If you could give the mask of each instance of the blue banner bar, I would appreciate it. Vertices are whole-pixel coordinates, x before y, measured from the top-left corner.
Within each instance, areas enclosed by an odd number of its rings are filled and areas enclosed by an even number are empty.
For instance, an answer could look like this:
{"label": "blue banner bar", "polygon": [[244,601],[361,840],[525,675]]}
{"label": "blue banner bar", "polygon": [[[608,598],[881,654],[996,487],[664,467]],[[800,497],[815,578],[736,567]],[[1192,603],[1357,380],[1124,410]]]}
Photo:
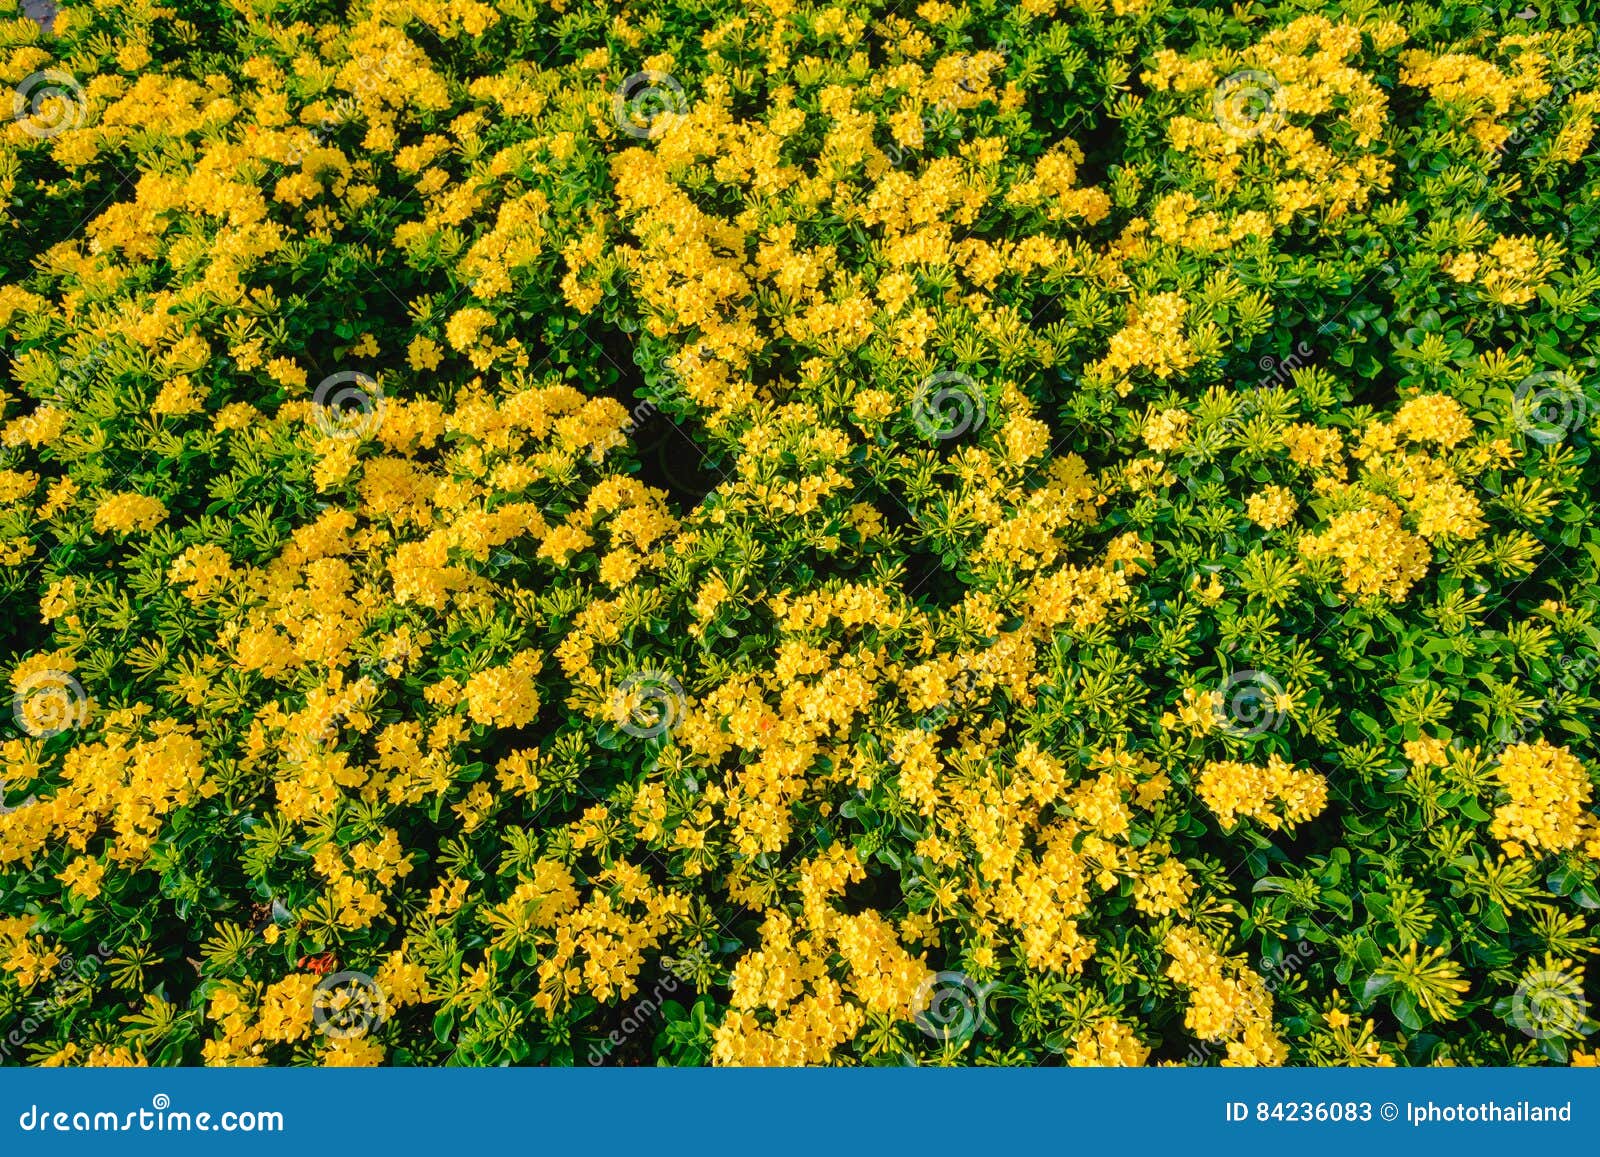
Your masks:
{"label": "blue banner bar", "polygon": [[734,1070],[179,1070],[27,1070],[0,1075],[0,1155],[58,1152],[132,1153],[283,1152],[444,1153],[489,1142],[496,1152],[558,1151],[583,1154],[874,1153],[929,1152],[987,1154],[1025,1145],[1030,1156],[1105,1148],[1109,1152],[1263,1152],[1262,1146],[1292,1145],[1294,1155],[1414,1152],[1435,1148],[1505,1157],[1508,1144],[1564,1153],[1592,1152],[1600,1137],[1600,1077],[1585,1069],[1365,1070]]}

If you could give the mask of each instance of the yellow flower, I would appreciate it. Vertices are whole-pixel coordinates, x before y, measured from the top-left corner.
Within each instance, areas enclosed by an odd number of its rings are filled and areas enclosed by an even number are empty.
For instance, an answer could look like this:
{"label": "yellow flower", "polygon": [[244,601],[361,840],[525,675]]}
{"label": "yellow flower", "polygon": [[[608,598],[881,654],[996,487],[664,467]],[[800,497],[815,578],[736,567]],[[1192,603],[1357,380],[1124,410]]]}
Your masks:
{"label": "yellow flower", "polygon": [[1066,1063],[1073,1067],[1142,1067],[1148,1060],[1150,1049],[1142,1043],[1130,1028],[1113,1017],[1104,1017],[1093,1025],[1080,1031],[1066,1055]]}
{"label": "yellow flower", "polygon": [[477,724],[507,728],[526,726],[537,714],[541,703],[533,680],[542,668],[542,658],[536,651],[522,651],[507,664],[477,672],[467,680],[463,694],[468,707],[468,714]]}
{"label": "yellow flower", "polygon": [[1180,408],[1149,412],[1143,427],[1143,438],[1151,450],[1162,453],[1181,449],[1187,442],[1188,432],[1193,420],[1190,414]]}
{"label": "yellow flower", "polygon": [[1586,810],[1592,795],[1592,783],[1584,764],[1565,747],[1553,746],[1542,738],[1534,742],[1509,745],[1501,754],[1494,776],[1510,798],[1496,808],[1490,832],[1507,846],[1508,855],[1520,855],[1524,844],[1552,853],[1584,848],[1586,856],[1600,860],[1600,822]]}
{"label": "yellow flower", "polygon": [[68,886],[74,894],[86,900],[94,900],[101,893],[101,882],[105,873],[105,867],[93,858],[80,856],[75,858],[56,878]]}
{"label": "yellow flower", "polygon": [[1254,523],[1268,530],[1280,528],[1292,521],[1298,506],[1298,501],[1287,488],[1271,484],[1246,500],[1246,516]]}
{"label": "yellow flower", "polygon": [[162,386],[152,406],[152,413],[170,416],[180,416],[201,411],[203,407],[203,401],[198,395],[192,379],[187,375],[180,375]]}
{"label": "yellow flower", "polygon": [[1319,773],[1294,769],[1276,753],[1271,753],[1265,766],[1246,764],[1234,761],[1210,761],[1203,767],[1196,783],[1196,791],[1215,814],[1225,829],[1232,829],[1239,816],[1251,817],[1270,828],[1290,827],[1319,815],[1327,803],[1327,782]]}
{"label": "yellow flower", "polygon": [[175,584],[187,587],[186,594],[192,601],[199,602],[225,584],[233,574],[232,560],[225,550],[211,543],[189,547],[173,561],[168,570],[169,580]]}
{"label": "yellow flower", "polygon": [[467,351],[477,344],[482,333],[494,325],[495,318],[486,310],[476,307],[467,307],[456,312],[449,320],[446,327],[446,336],[450,346],[459,351]]}
{"label": "yellow flower", "polygon": [[1432,556],[1424,539],[1402,528],[1399,509],[1391,502],[1375,496],[1368,505],[1335,516],[1323,532],[1301,535],[1298,551],[1308,559],[1329,558],[1338,562],[1345,592],[1356,595],[1380,595],[1401,602],[1415,583],[1425,576]]}
{"label": "yellow flower", "polygon": [[1472,422],[1458,401],[1446,395],[1430,394],[1420,396],[1405,403],[1396,414],[1392,424],[1394,429],[1409,441],[1434,441],[1445,448],[1454,447],[1472,433]]}
{"label": "yellow flower", "polygon": [[135,493],[122,493],[108,496],[101,501],[96,508],[93,520],[94,529],[101,533],[112,531],[127,533],[137,530],[144,531],[151,530],[167,517],[167,508],[159,500]]}
{"label": "yellow flower", "polygon": [[442,360],[442,351],[436,342],[422,334],[412,338],[408,348],[408,362],[413,369],[420,371],[430,371],[437,368]]}

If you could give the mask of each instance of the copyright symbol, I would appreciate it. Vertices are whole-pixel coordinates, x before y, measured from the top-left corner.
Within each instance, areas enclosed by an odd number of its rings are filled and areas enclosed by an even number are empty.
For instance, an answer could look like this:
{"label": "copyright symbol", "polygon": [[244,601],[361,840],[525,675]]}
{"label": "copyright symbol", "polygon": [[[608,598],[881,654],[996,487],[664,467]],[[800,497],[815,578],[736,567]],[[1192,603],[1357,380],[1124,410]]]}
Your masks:
{"label": "copyright symbol", "polygon": [[1397,1106],[1393,1103],[1384,1103],[1380,1109],[1380,1114],[1383,1120],[1388,1121],[1393,1121],[1397,1119],[1399,1111]]}

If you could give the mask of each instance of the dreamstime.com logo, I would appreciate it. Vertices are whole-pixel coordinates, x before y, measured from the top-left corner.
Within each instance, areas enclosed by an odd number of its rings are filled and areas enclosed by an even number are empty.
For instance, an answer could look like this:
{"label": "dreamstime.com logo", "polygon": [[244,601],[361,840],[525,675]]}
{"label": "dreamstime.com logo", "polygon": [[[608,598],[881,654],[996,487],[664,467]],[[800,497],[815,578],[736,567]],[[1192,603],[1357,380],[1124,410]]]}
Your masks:
{"label": "dreamstime.com logo", "polygon": [[1588,417],[1589,405],[1581,376],[1572,370],[1557,370],[1534,373],[1522,380],[1514,390],[1512,402],[1512,414],[1516,427],[1534,441],[1544,445],[1556,443],[1583,426]]}
{"label": "dreamstime.com logo", "polygon": [[52,669],[37,671],[27,677],[17,689],[12,701],[12,714],[18,729],[35,738],[48,738],[67,730],[81,727],[88,721],[89,701],[81,683],[67,672]]}
{"label": "dreamstime.com logo", "polygon": [[88,101],[81,86],[72,75],[58,69],[48,69],[28,76],[17,85],[13,93],[13,118],[28,135],[41,139],[47,139],[80,126],[87,115]]}
{"label": "dreamstime.com logo", "polygon": [[665,134],[687,110],[687,101],[681,84],[669,74],[655,70],[645,70],[628,76],[613,94],[612,120],[621,132],[637,139],[655,139]]}
{"label": "dreamstime.com logo", "polygon": [[312,997],[312,1017],[314,1026],[319,1033],[333,1040],[355,1040],[376,1032],[387,1019],[388,1011],[384,990],[370,975],[357,971],[345,971],[326,976],[317,984]]}
{"label": "dreamstime.com logo", "polygon": [[926,1037],[939,1044],[964,1044],[986,1026],[986,999],[993,985],[979,984],[963,973],[943,970],[924,980],[919,986],[912,999],[913,1022]]}
{"label": "dreamstime.com logo", "polygon": [[934,373],[921,383],[913,399],[912,414],[917,429],[925,438],[935,441],[944,441],[960,437],[968,431],[982,427],[986,416],[984,394],[971,376],[959,371],[948,370]]}
{"label": "dreamstime.com logo", "polygon": [[1283,715],[1286,696],[1282,684],[1270,674],[1245,668],[1229,675],[1216,692],[1215,717],[1218,729],[1229,735],[1241,738],[1254,737],[1277,728]]}
{"label": "dreamstime.com logo", "polygon": [[322,379],[313,395],[313,422],[324,436],[339,439],[370,437],[382,424],[385,408],[384,396],[380,385],[374,378],[358,371],[341,371]]}
{"label": "dreamstime.com logo", "polygon": [[171,1097],[164,1093],[157,1093],[152,1097],[150,1105],[122,1113],[110,1111],[57,1110],[33,1104],[18,1116],[18,1126],[23,1132],[66,1133],[111,1132],[263,1132],[281,1133],[285,1131],[284,1114],[280,1111],[225,1110],[219,1114],[171,1110]]}
{"label": "dreamstime.com logo", "polygon": [[590,1066],[600,1066],[617,1049],[636,1033],[655,1024],[660,1018],[666,995],[675,994],[681,984],[691,982],[696,971],[710,961],[710,956],[704,948],[697,946],[681,959],[662,959],[668,974],[658,982],[647,996],[640,998],[627,1008],[617,1028],[612,1030],[605,1039],[591,1044],[587,1056]]}
{"label": "dreamstime.com logo", "polygon": [[1228,134],[1240,139],[1249,139],[1279,128],[1284,124],[1282,86],[1273,74],[1259,70],[1243,70],[1232,74],[1217,84],[1213,94],[1213,110],[1216,123]]}
{"label": "dreamstime.com logo", "polygon": [[619,730],[635,738],[652,739],[668,733],[677,727],[687,711],[687,698],[680,683],[673,677],[660,671],[646,670],[629,675],[617,688],[612,698],[612,710]]}
{"label": "dreamstime.com logo", "polygon": [[92,380],[95,374],[105,362],[112,348],[109,342],[100,342],[83,356],[68,356],[60,359],[57,365],[57,377],[53,393],[55,401],[69,405],[76,404],[79,394]]}
{"label": "dreamstime.com logo", "polygon": [[1555,969],[1543,969],[1526,975],[1513,994],[1509,1017],[1510,1022],[1529,1037],[1539,1040],[1580,1036],[1587,1019],[1587,1002],[1580,977],[1574,973]]}

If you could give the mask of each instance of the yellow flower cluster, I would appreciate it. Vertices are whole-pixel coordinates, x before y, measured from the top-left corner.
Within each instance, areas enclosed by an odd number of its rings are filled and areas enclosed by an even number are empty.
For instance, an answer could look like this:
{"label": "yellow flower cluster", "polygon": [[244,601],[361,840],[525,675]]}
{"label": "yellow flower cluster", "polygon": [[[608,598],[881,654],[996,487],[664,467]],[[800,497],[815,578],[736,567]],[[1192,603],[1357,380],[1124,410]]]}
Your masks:
{"label": "yellow flower cluster", "polygon": [[[142,712],[121,709],[106,715],[99,740],[75,746],[63,760],[60,787],[47,799],[0,816],[0,864],[29,863],[48,842],[59,839],[80,850],[105,825],[110,835],[105,854],[124,869],[144,862],[162,829],[165,815],[204,794],[201,744],[189,729],[167,722],[145,723]],[[0,747],[0,780],[32,780],[31,768],[39,750],[37,742],[12,740]]]}
{"label": "yellow flower cluster", "polygon": [[1255,524],[1269,530],[1281,528],[1292,521],[1298,508],[1298,501],[1290,490],[1280,485],[1270,485],[1246,499],[1246,516]]}
{"label": "yellow flower cluster", "polygon": [[1402,526],[1399,508],[1393,503],[1375,495],[1370,502],[1334,517],[1324,531],[1302,535],[1298,550],[1306,559],[1330,559],[1336,562],[1345,592],[1360,596],[1382,596],[1395,601],[1403,600],[1416,582],[1426,574],[1432,556],[1425,541]]}
{"label": "yellow flower cluster", "polygon": [[1183,322],[1189,307],[1183,296],[1177,293],[1162,293],[1128,307],[1126,325],[1111,337],[1106,357],[1086,368],[1086,374],[1116,381],[1117,393],[1125,395],[1133,390],[1133,382],[1126,376],[1136,369],[1144,369],[1164,380],[1193,364],[1197,357],[1184,333]]}
{"label": "yellow flower cluster", "polygon": [[1535,49],[1537,38],[1510,36],[1499,40],[1500,50],[1515,50],[1505,66],[1465,53],[1432,54],[1422,50],[1409,50],[1401,55],[1401,80],[1404,84],[1427,89],[1434,99],[1467,109],[1466,124],[1468,132],[1486,152],[1500,147],[1512,132],[1505,122],[1507,113],[1515,106],[1528,104],[1550,93],[1551,87],[1546,75],[1549,63],[1546,57]]}
{"label": "yellow flower cluster", "polygon": [[1555,746],[1541,738],[1532,743],[1515,743],[1501,753],[1494,776],[1509,798],[1495,810],[1490,832],[1503,843],[1508,856],[1524,856],[1529,848],[1539,852],[1556,853],[1580,850],[1591,859],[1600,860],[1600,820],[1587,809],[1592,796],[1592,782],[1587,767],[1565,747]]}
{"label": "yellow flower cluster", "polygon": [[1201,770],[1194,789],[1226,829],[1234,828],[1240,816],[1251,818],[1269,828],[1292,827],[1321,813],[1327,802],[1328,784],[1318,772],[1296,769],[1273,752],[1265,765],[1244,764],[1236,761],[1210,761]]}
{"label": "yellow flower cluster", "polygon": [[477,672],[467,680],[462,692],[470,717],[478,724],[508,728],[524,726],[536,717],[539,707],[539,697],[533,681],[542,666],[542,658],[537,652],[525,651],[517,654],[509,663]]}
{"label": "yellow flower cluster", "polygon": [[1523,236],[1499,236],[1484,251],[1464,250],[1446,259],[1443,264],[1444,271],[1457,282],[1476,284],[1488,299],[1499,305],[1524,306],[1535,300],[1538,291],[1557,268],[1562,251],[1561,245]]}
{"label": "yellow flower cluster", "polygon": [[[1189,783],[1233,844],[1241,821],[1286,831],[1324,814],[1334,782],[1276,752],[1244,762],[1207,667],[1241,651],[1284,677],[1273,707],[1340,766],[1370,768],[1386,746],[1330,697],[1331,663],[1401,620],[1449,633],[1485,614],[1476,572],[1527,573],[1538,521],[1580,488],[1581,456],[1552,451],[1537,479],[1498,478],[1518,458],[1494,408],[1527,359],[1487,348],[1504,314],[1408,333],[1398,405],[1371,406],[1362,381],[1297,357],[1254,391],[1222,385],[1303,315],[1297,291],[1358,271],[1343,237],[1410,224],[1417,184],[1392,147],[1413,104],[1493,149],[1513,112],[1548,94],[1549,39],[1504,37],[1485,53],[1408,51],[1398,72],[1434,99],[1389,102],[1405,29],[1385,18],[1294,16],[1241,49],[1147,50],[1163,12],[1138,0],[1027,0],[1007,18],[1030,43],[1110,29],[1104,73],[1127,120],[1143,143],[1117,165],[1034,116],[1038,50],[972,44],[970,13],[938,0],[888,15],[768,0],[680,26],[625,11],[454,0],[422,5],[357,4],[337,29],[260,14],[237,29],[251,53],[199,80],[165,67],[166,30],[79,53],[88,123],[47,143],[9,127],[0,138],[0,195],[27,207],[80,195],[114,156],[139,174],[0,293],[10,376],[0,406],[0,568],[36,601],[52,638],[10,669],[25,737],[0,746],[0,867],[56,883],[67,920],[0,915],[0,983],[32,995],[66,959],[69,929],[114,919],[126,935],[91,1029],[69,1019],[45,1063],[142,1063],[149,1023],[205,1025],[186,1057],[213,1064],[562,1061],[676,953],[694,955],[697,1016],[670,1035],[694,1062],[782,1065],[956,1057],[965,1042],[919,1032],[930,985],[959,968],[978,1015],[990,985],[1035,1001],[989,1058],[1048,1043],[1072,1065],[1142,1065],[1186,1031],[1236,1064],[1281,1064],[1292,1046],[1382,1064],[1371,1022],[1292,996],[1307,1034],[1274,1029],[1274,989],[1229,944],[1217,836],[1173,783]],[[1444,276],[1450,310],[1520,307],[1583,288],[1559,243],[1442,216],[1406,260]],[[1503,753],[1493,831],[1511,857],[1600,850],[1584,764],[1542,741]],[[334,1040],[315,1023],[325,975],[365,967],[388,1006],[433,1031]],[[1412,740],[1405,800],[1427,816],[1490,779],[1439,740]],[[1505,650],[1538,658],[1587,627],[1569,606],[1504,631]],[[1283,610],[1298,583],[1374,601],[1318,633]],[[644,128],[610,107],[631,73],[676,107]],[[142,927],[177,906],[196,929],[181,962]],[[1453,704],[1408,690],[1391,714],[1444,732]],[[1551,156],[1582,157],[1594,103],[1579,96]],[[648,424],[707,475],[699,495],[643,437]],[[500,51],[554,37],[571,49],[543,61]],[[18,77],[53,59],[33,44],[6,51]],[[1470,834],[1452,820],[1433,833],[1455,863]],[[64,700],[74,711],[65,737],[40,713]],[[1415,948],[1400,963],[1460,978]],[[1263,111],[1238,98],[1241,75],[1269,99]],[[1472,191],[1473,168],[1430,180]],[[23,694],[47,676],[67,699]]]}
{"label": "yellow flower cluster", "polygon": [[1147,1063],[1150,1051],[1129,1027],[1114,1018],[1107,1017],[1080,1031],[1066,1055],[1067,1065],[1075,1067],[1141,1067]]}
{"label": "yellow flower cluster", "polygon": [[134,493],[123,493],[106,496],[95,509],[94,526],[96,531],[125,533],[151,530],[167,516],[167,510],[163,503],[157,499]]}
{"label": "yellow flower cluster", "polygon": [[1241,958],[1224,956],[1194,927],[1178,925],[1168,932],[1162,946],[1170,959],[1165,975],[1188,992],[1189,1004],[1184,1023],[1201,1041],[1225,1043],[1225,1065],[1281,1066],[1288,1052],[1272,1021],[1272,997],[1264,982]]}

